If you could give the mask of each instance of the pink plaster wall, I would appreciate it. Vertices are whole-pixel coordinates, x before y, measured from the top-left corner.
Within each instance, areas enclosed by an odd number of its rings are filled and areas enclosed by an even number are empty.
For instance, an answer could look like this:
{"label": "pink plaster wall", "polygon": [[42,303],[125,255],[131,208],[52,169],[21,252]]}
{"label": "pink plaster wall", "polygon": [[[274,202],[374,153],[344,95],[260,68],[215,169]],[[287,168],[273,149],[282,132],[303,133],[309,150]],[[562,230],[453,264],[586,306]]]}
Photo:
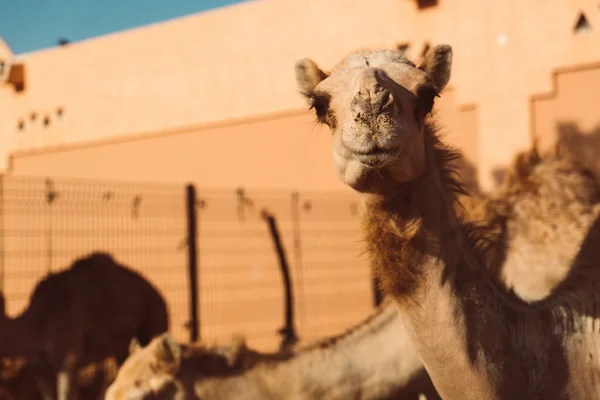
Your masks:
{"label": "pink plaster wall", "polygon": [[[544,0],[505,2],[473,0],[439,1],[437,6],[419,11],[415,1],[381,0],[376,4],[355,0],[308,1],[302,0],[259,0],[51,49],[18,56],[27,66],[28,88],[26,93],[14,94],[5,87],[0,87],[0,102],[8,106],[0,108],[0,127],[4,152],[83,142],[145,132],[157,132],[213,122],[302,109],[304,104],[295,87],[293,65],[297,58],[309,56],[328,69],[345,54],[356,48],[378,46],[388,47],[408,41],[414,46],[409,50],[416,55],[424,41],[451,43],[456,53],[452,80],[457,106],[477,104],[477,141],[475,157],[483,187],[491,186],[491,170],[509,161],[516,150],[530,146],[530,119],[528,103],[531,94],[551,90],[551,71],[555,68],[600,60],[599,32],[597,28],[586,34],[574,35],[573,28],[581,10],[592,26],[600,27],[600,10],[595,0],[557,0],[550,5]],[[27,120],[21,132],[17,128],[19,118]],[[56,116],[59,106],[65,111],[62,117]],[[30,121],[31,112],[39,115],[36,121]],[[48,116],[48,127],[41,121]]]}

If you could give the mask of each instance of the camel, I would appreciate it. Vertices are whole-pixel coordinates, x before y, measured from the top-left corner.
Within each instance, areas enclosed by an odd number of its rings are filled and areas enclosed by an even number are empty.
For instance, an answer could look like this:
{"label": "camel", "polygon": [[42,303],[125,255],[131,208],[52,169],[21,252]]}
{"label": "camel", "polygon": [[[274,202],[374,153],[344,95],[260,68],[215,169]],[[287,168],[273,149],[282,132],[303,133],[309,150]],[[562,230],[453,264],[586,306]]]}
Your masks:
{"label": "camel", "polygon": [[[365,206],[363,228],[368,254],[385,291],[394,297],[406,330],[437,390],[444,399],[518,399],[522,398],[571,399],[598,398],[600,381],[597,342],[598,279],[593,242],[600,239],[594,213],[574,215],[586,235],[579,248],[567,275],[546,298],[529,303],[521,299],[501,282],[500,269],[488,267],[485,254],[489,242],[494,246],[495,237],[476,224],[466,222],[457,209],[457,196],[464,192],[451,167],[457,153],[440,140],[431,112],[435,101],[450,79],[452,48],[448,45],[438,45],[431,49],[417,66],[397,51],[372,49],[352,52],[327,74],[311,59],[300,59],[296,65],[297,82],[319,122],[329,126],[332,135],[334,164],[341,181],[363,195]],[[525,189],[535,192],[538,184],[532,181]]]}
{"label": "camel", "polygon": [[143,349],[138,349],[134,345],[132,353],[118,372],[117,377],[107,391],[105,400],[168,399],[178,398],[223,399],[275,399],[294,398],[337,399],[355,398],[368,399],[418,399],[421,392],[428,400],[440,399],[404,332],[394,303],[386,300],[378,309],[361,323],[342,334],[294,350],[289,354],[280,353],[266,354],[256,352],[247,348],[243,339],[238,337],[230,347],[229,351],[209,349],[196,345],[189,346],[178,344],[167,334],[155,339]]}
{"label": "camel", "polygon": [[13,319],[7,317],[4,311],[4,298],[0,295],[0,357],[10,358],[23,357],[33,362],[48,365],[56,376],[56,391],[59,400],[76,397],[75,391],[71,390],[73,375],[78,368],[89,363],[102,361],[113,355],[120,366],[127,357],[130,340],[135,337],[142,343],[149,343],[152,338],[169,330],[169,321],[166,302],[154,286],[137,273],[118,263],[110,255],[103,253],[94,253],[75,261],[69,269],[47,276],[35,286],[28,308],[22,314]]}
{"label": "camel", "polygon": [[493,230],[496,238],[488,250],[490,262],[499,268],[502,281],[506,287],[513,290],[518,297],[528,302],[533,302],[546,298],[567,277],[580,246],[595,216],[600,214],[600,183],[592,170],[582,165],[574,158],[574,154],[563,150],[558,146],[554,151],[541,156],[535,143],[531,150],[519,153],[508,170],[498,190],[489,195],[480,193],[472,196],[460,196],[461,209],[468,221],[482,223]]}

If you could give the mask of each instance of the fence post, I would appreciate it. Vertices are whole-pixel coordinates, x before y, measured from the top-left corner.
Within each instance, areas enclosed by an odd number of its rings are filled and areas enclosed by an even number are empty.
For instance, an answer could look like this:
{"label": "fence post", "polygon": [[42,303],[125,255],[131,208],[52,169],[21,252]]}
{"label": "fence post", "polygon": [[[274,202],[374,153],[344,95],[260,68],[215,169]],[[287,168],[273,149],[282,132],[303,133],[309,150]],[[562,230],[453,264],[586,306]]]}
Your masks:
{"label": "fence post", "polygon": [[47,253],[48,269],[48,273],[52,272],[53,256],[53,205],[59,194],[54,190],[54,183],[51,178],[47,178],[45,184],[46,182],[46,201],[48,205],[48,214],[47,237]]}
{"label": "fence post", "polygon": [[380,305],[383,299],[383,294],[381,291],[379,283],[379,279],[375,276],[373,274],[372,281],[372,286],[374,302],[374,306],[377,307]]}
{"label": "fence post", "polygon": [[278,331],[279,333],[283,334],[284,338],[280,347],[281,350],[286,350],[298,341],[295,329],[294,320],[294,311],[293,292],[289,270],[289,267],[280,237],[275,217],[266,210],[262,209],[262,216],[268,224],[270,232],[278,257],[284,285],[285,293],[285,326]]}
{"label": "fence post", "polygon": [[189,323],[190,331],[190,341],[193,342],[199,340],[199,334],[200,330],[199,321],[198,298],[198,268],[197,245],[197,226],[196,205],[197,199],[195,186],[189,183],[186,188],[186,198],[188,253],[188,267],[190,287],[190,294],[189,298],[190,304],[190,319]]}
{"label": "fence post", "polygon": [[295,256],[295,285],[297,292],[297,295],[299,290],[299,298],[295,305],[301,316],[302,319],[305,323],[305,304],[306,300],[304,276],[303,272],[302,255],[301,228],[300,230],[300,192],[294,191],[291,196],[291,205],[293,229],[294,257]]}

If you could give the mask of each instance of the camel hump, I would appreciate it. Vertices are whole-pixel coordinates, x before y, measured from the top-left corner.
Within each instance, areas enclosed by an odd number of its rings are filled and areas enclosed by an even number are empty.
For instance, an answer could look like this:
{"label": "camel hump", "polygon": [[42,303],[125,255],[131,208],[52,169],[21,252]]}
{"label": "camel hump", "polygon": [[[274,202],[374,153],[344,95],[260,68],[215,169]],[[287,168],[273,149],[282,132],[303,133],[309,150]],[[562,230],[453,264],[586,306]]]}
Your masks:
{"label": "camel hump", "polygon": [[93,264],[94,265],[100,265],[117,264],[115,260],[109,253],[105,252],[94,252],[86,256],[79,258],[73,263],[72,267],[73,269],[81,267],[85,265]]}

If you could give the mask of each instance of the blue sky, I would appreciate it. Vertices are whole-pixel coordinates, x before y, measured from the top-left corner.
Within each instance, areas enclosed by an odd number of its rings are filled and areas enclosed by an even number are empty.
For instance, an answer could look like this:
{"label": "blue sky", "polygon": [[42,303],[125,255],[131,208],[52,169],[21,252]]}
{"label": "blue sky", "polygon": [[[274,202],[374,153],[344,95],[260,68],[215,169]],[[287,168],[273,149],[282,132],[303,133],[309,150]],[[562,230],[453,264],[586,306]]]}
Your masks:
{"label": "blue sky", "polygon": [[63,37],[68,39],[72,42],[105,34],[148,24],[211,9],[241,2],[243,0],[0,0],[0,35],[16,54],[55,46],[58,38]]}

